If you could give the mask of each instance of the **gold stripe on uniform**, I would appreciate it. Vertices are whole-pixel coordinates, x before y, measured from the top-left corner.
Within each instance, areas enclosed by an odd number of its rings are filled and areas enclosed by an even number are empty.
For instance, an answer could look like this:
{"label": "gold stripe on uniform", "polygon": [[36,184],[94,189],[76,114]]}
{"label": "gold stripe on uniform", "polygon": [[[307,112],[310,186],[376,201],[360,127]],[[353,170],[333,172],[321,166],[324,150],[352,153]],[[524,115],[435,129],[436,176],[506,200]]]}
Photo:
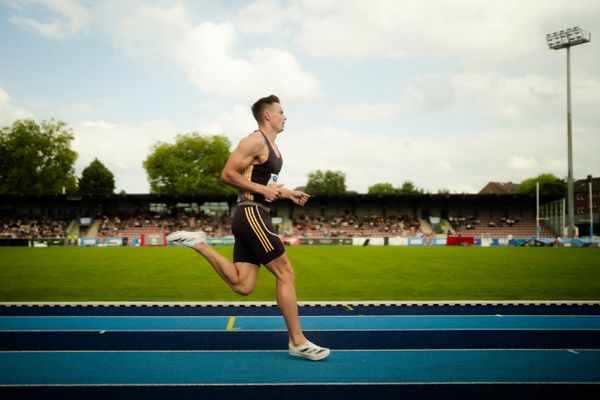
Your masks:
{"label": "gold stripe on uniform", "polygon": [[267,253],[273,251],[274,249],[273,245],[269,241],[266,235],[262,229],[255,216],[253,208],[247,207],[245,210],[246,216],[249,223],[262,245],[264,249]]}
{"label": "gold stripe on uniform", "polygon": [[268,240],[264,235],[261,228],[253,214],[253,209],[249,208],[246,208],[245,211],[247,219],[252,229],[257,237],[261,243],[265,251],[269,252],[273,250],[272,246]]}
{"label": "gold stripe on uniform", "polygon": [[[243,175],[244,178],[250,181],[251,181],[253,169],[254,165],[250,164],[246,169]],[[244,194],[244,198],[249,201],[253,201],[254,197],[252,193],[248,191],[243,193]]]}
{"label": "gold stripe on uniform", "polygon": [[248,220],[252,228],[257,236],[261,242],[266,252],[269,252],[275,249],[268,239],[257,219],[253,208],[246,208],[246,212]]}

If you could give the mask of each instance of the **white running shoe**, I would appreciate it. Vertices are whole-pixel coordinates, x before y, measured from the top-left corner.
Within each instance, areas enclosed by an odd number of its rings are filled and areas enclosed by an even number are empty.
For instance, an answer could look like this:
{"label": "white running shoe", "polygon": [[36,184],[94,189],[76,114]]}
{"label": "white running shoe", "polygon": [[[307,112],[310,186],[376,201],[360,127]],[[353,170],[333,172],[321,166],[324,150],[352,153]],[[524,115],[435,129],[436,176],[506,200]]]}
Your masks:
{"label": "white running shoe", "polygon": [[293,356],[299,357],[303,357],[313,361],[318,361],[324,359],[330,355],[330,349],[318,346],[308,340],[307,343],[303,345],[299,346],[293,346],[290,342],[289,347],[289,353]]}
{"label": "white running shoe", "polygon": [[177,231],[170,234],[166,237],[167,241],[177,243],[188,247],[192,247],[197,244],[202,243],[207,243],[206,233],[202,231]]}

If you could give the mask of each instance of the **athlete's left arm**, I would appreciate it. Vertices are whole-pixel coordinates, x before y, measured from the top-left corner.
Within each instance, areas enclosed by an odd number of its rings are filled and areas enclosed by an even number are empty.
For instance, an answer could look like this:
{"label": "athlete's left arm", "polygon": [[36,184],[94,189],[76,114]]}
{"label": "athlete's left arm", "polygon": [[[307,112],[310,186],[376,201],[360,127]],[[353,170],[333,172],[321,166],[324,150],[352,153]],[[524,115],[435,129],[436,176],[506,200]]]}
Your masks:
{"label": "athlete's left arm", "polygon": [[296,190],[290,190],[283,188],[281,188],[281,193],[279,198],[286,198],[299,205],[304,206],[309,199],[310,195],[302,191]]}

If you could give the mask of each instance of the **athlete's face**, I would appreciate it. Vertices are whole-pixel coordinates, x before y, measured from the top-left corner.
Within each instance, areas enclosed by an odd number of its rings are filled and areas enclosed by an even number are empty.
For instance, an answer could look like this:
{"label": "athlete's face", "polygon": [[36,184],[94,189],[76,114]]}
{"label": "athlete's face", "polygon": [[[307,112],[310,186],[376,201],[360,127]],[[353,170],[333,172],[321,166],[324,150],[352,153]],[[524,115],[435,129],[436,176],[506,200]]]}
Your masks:
{"label": "athlete's face", "polygon": [[280,104],[279,103],[275,103],[268,108],[269,120],[270,124],[277,133],[282,132],[284,129],[285,122],[287,118],[286,117]]}

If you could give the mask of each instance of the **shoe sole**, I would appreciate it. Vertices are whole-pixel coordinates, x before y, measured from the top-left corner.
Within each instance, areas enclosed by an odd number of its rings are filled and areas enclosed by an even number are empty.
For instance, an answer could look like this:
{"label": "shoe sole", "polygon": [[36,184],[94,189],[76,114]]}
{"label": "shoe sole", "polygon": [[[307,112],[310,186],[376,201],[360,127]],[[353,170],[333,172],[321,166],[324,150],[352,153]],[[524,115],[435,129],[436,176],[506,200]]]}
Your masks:
{"label": "shoe sole", "polygon": [[207,243],[206,239],[197,241],[196,243],[184,243],[186,242],[176,240],[172,235],[173,234],[170,234],[166,236],[166,240],[174,243],[188,247],[192,247],[196,245],[197,244],[203,244]]}
{"label": "shoe sole", "polygon": [[304,354],[289,352],[290,355],[296,357],[303,358],[312,361],[319,361],[324,359],[328,357],[332,353],[328,350],[322,354],[315,357],[308,356]]}

